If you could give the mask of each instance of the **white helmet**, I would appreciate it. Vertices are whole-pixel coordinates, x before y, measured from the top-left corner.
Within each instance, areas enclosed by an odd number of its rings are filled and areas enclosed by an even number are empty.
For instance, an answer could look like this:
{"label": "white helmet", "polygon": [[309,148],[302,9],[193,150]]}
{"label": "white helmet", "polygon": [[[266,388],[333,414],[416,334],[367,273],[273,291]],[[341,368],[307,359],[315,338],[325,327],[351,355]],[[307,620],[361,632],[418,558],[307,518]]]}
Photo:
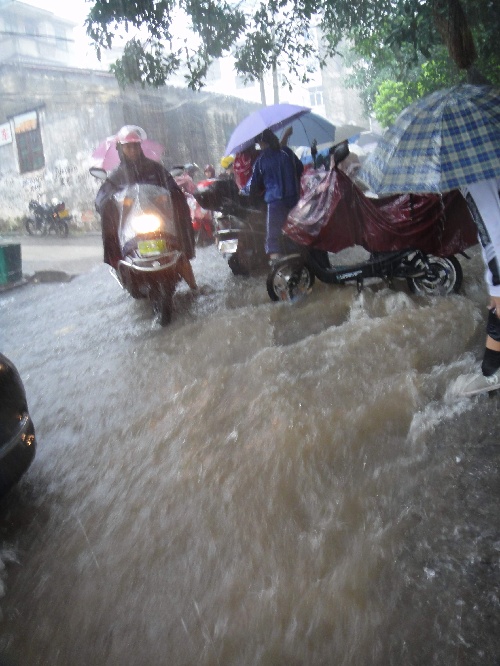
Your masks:
{"label": "white helmet", "polygon": [[118,132],[116,136],[116,142],[121,144],[134,143],[140,143],[147,139],[147,135],[145,131],[140,127],[135,125],[124,125]]}

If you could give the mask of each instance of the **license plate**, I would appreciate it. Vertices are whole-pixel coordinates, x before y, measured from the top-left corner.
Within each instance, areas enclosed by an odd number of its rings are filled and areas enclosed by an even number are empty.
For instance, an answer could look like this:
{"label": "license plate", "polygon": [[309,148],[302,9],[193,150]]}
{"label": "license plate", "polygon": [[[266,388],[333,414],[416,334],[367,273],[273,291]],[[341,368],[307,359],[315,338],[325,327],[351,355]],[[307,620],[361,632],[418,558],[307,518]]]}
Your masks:
{"label": "license plate", "polygon": [[154,256],[162,254],[166,249],[166,244],[164,239],[155,239],[151,240],[138,241],[138,250],[140,255],[144,257],[150,256]]}
{"label": "license plate", "polygon": [[238,239],[231,239],[229,240],[223,240],[219,241],[218,245],[218,249],[220,253],[225,254],[232,254],[236,252],[238,247]]}

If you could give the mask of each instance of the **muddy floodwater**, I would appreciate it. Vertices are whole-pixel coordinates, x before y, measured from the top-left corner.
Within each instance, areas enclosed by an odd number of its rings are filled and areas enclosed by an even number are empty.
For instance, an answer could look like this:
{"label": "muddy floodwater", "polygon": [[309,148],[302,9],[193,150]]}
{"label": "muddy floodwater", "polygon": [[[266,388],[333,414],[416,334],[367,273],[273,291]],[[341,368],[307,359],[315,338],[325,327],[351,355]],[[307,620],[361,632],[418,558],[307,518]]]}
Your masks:
{"label": "muddy floodwater", "polygon": [[499,396],[455,399],[448,390],[455,377],[478,366],[484,340],[487,301],[481,260],[475,249],[471,261],[461,259],[465,276],[462,294],[430,299],[410,295],[403,283],[394,290],[375,282],[358,295],[356,288],[316,284],[310,296],[293,305],[270,302],[263,277],[235,278],[212,246],[199,251],[193,267],[203,290],[194,297],[184,284],[176,294],[173,323],[162,330],[153,321],[147,304],[130,299],[102,265],[65,283],[30,284],[0,295],[0,349],[15,362],[24,380],[38,439],[36,460],[18,487],[0,503],[1,569],[0,663],[15,666],[161,665],[170,666],[409,666],[491,666],[500,663],[500,478]]}

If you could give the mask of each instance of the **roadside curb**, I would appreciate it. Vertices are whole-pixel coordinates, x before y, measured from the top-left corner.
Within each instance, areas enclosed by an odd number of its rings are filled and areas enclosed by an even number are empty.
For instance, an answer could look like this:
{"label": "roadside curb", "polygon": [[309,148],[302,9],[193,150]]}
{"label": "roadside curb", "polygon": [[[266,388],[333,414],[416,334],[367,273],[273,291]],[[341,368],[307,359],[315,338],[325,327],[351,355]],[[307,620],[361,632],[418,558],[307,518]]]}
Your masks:
{"label": "roadside curb", "polygon": [[23,276],[23,279],[19,281],[4,284],[0,285],[0,294],[4,293],[13,289],[15,289],[23,286],[27,284],[32,280],[29,276]]}
{"label": "roadside curb", "polygon": [[78,275],[74,274],[70,274],[64,271],[46,270],[42,271],[38,271],[31,275],[23,275],[22,280],[6,284],[0,285],[0,294],[26,285],[32,283],[38,284],[41,283],[46,283],[61,282],[59,283],[69,282]]}

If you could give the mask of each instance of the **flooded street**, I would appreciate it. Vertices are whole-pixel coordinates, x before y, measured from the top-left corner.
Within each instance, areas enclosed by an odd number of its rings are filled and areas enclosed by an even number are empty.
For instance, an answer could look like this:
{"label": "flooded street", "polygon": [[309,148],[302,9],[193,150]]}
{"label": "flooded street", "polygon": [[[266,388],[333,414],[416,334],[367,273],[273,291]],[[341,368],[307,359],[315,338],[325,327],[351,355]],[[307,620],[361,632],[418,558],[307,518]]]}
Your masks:
{"label": "flooded street", "polygon": [[66,283],[30,284],[0,295],[0,349],[16,364],[24,382],[39,444],[35,461],[18,487],[0,503],[0,610],[0,654],[9,666],[167,665],[352,666],[416,665],[492,666],[500,660],[499,396],[457,400],[446,390],[458,375],[473,369],[483,352],[487,297],[477,247],[470,262],[465,260],[463,294],[433,299],[410,296],[403,284],[393,291],[380,284],[367,286],[360,296],[354,287],[316,284],[311,295],[295,305],[270,303],[263,278],[235,278],[213,246],[199,250],[193,267],[203,293],[193,296],[185,284],[177,291],[172,325],[162,329],[153,322],[148,305],[122,292],[103,264]]}

